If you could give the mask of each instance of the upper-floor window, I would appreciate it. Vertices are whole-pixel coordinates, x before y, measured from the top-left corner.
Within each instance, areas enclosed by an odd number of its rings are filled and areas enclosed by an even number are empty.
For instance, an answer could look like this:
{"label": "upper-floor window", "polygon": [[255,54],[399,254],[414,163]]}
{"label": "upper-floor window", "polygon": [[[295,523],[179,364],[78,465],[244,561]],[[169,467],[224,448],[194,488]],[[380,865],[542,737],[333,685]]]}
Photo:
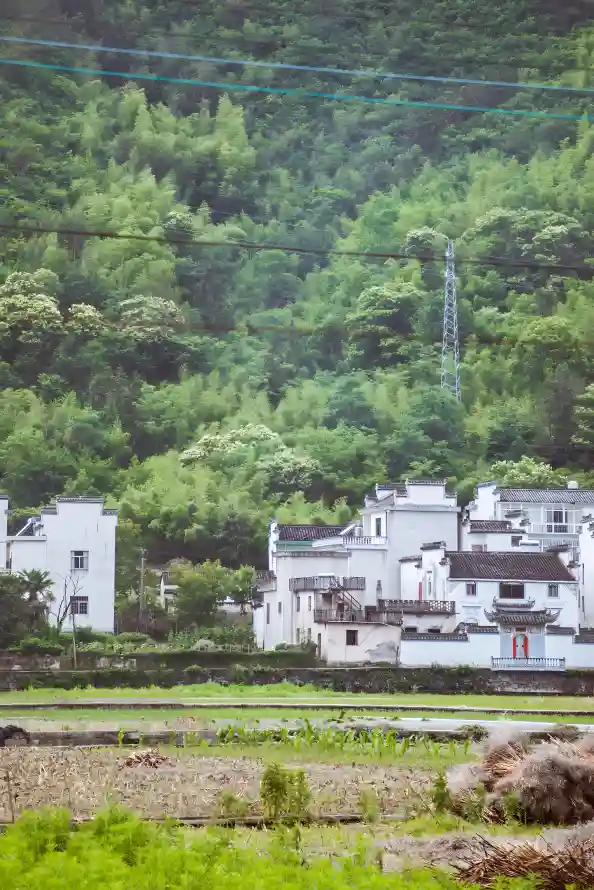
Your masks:
{"label": "upper-floor window", "polygon": [[347,629],[346,632],[346,646],[358,646],[358,631],[353,629]]}
{"label": "upper-floor window", "polygon": [[89,567],[89,551],[76,550],[71,552],[71,571],[88,571]]}
{"label": "upper-floor window", "polygon": [[375,520],[375,534],[378,538],[382,536],[382,521],[381,517],[377,517]]}
{"label": "upper-floor window", "polygon": [[88,597],[84,596],[72,596],[70,600],[70,606],[71,614],[76,615],[88,615]]}
{"label": "upper-floor window", "polygon": [[483,544],[473,544],[471,548],[472,552],[487,552],[487,545]]}
{"label": "upper-floor window", "polygon": [[312,609],[312,597],[310,594],[308,597],[308,611],[311,611]]}
{"label": "upper-floor window", "polygon": [[515,535],[516,536],[512,536],[511,541],[512,546],[515,547],[519,547],[521,543],[521,536]]}
{"label": "upper-floor window", "polygon": [[269,625],[270,623],[270,603],[266,603],[266,624]]}
{"label": "upper-floor window", "polygon": [[300,612],[300,596],[297,596],[296,599],[296,612]]}
{"label": "upper-floor window", "polygon": [[523,600],[525,597],[525,591],[524,584],[502,583],[499,586],[499,595],[501,599]]}
{"label": "upper-floor window", "polygon": [[282,602],[279,601],[278,604],[278,614],[280,615],[282,612]]}
{"label": "upper-floor window", "polygon": [[548,584],[548,596],[554,598],[559,598],[559,585],[556,583]]}
{"label": "upper-floor window", "polygon": [[467,582],[466,585],[466,595],[469,596],[476,596],[476,582]]}
{"label": "upper-floor window", "polygon": [[569,531],[568,524],[568,512],[564,509],[547,509],[546,514],[547,532],[562,533],[566,533]]}

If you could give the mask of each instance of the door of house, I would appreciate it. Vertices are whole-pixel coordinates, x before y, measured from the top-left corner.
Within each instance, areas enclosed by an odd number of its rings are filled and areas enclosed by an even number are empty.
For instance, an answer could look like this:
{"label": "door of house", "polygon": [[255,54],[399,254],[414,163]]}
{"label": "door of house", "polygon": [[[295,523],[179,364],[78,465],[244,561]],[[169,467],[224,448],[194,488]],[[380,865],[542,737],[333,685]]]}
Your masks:
{"label": "door of house", "polygon": [[512,657],[515,659],[527,659],[529,656],[529,639],[525,629],[516,629],[512,641]]}

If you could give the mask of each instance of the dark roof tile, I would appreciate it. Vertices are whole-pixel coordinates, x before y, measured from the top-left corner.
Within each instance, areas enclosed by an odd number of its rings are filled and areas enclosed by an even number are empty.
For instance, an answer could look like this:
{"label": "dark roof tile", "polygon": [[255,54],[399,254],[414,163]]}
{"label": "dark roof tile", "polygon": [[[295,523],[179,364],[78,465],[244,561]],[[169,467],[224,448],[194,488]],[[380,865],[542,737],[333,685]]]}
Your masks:
{"label": "dark roof tile", "polygon": [[511,522],[507,521],[493,520],[470,520],[470,533],[504,533],[512,530]]}
{"label": "dark roof tile", "polygon": [[450,563],[450,579],[470,579],[524,581],[575,581],[572,574],[555,553],[469,552],[447,552]]}
{"label": "dark roof tile", "polygon": [[302,542],[307,542],[325,539],[339,535],[345,527],[344,525],[339,526],[299,525],[278,525],[279,541]]}
{"label": "dark roof tile", "polygon": [[562,503],[594,505],[594,490],[580,489],[522,489],[500,488],[499,492],[501,502],[516,503]]}

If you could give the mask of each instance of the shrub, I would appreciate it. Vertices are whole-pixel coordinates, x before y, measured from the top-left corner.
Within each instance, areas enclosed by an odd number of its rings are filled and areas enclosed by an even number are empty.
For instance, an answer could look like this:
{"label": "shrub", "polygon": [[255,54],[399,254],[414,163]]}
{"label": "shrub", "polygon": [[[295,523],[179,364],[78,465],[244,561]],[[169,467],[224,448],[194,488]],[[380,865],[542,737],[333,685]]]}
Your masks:
{"label": "shrub", "polygon": [[270,819],[295,822],[308,818],[311,795],[305,772],[301,770],[292,771],[284,769],[280,764],[270,764],[265,770],[261,779],[260,792],[262,806],[265,816]]}
{"label": "shrub", "polygon": [[[102,644],[104,649],[109,649],[113,645],[114,635],[107,633],[95,631],[89,627],[80,627],[76,626],[76,639],[77,643],[84,644],[98,643]],[[71,641],[71,635],[67,634],[62,635]]]}
{"label": "shrub", "polygon": [[114,642],[118,644],[129,644],[140,645],[154,642],[148,634],[137,632],[124,632],[119,634],[114,638]]}
{"label": "shrub", "polygon": [[16,646],[9,651],[17,652],[24,655],[60,655],[65,653],[65,647],[59,642],[45,638],[31,637],[26,637]]}

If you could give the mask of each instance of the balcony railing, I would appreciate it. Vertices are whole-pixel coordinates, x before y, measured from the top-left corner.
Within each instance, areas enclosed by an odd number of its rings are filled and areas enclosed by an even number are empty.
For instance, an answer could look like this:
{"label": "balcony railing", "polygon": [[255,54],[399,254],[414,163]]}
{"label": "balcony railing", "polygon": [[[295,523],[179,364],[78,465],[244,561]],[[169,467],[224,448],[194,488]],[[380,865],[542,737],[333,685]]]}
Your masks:
{"label": "balcony railing", "polygon": [[392,612],[368,612],[361,610],[332,610],[314,609],[314,622],[319,623],[352,623],[389,624],[399,626],[401,623],[401,618],[399,614]]}
{"label": "balcony railing", "polygon": [[455,614],[455,603],[451,601],[423,600],[378,600],[378,611],[383,611],[398,612],[404,614],[413,614],[417,615],[430,614],[439,614],[450,615]]}
{"label": "balcony railing", "polygon": [[289,589],[294,592],[309,591],[333,591],[341,589],[352,590],[365,590],[365,577],[343,577],[342,579],[336,576],[313,576],[311,577],[303,577],[291,578],[289,581]]}
{"label": "balcony railing", "polygon": [[345,545],[350,547],[358,545],[368,547],[383,547],[387,546],[387,538],[378,536],[341,536],[340,540],[343,541]]}
{"label": "balcony railing", "polygon": [[572,523],[531,523],[527,529],[527,534],[533,533],[538,534],[577,535],[579,532],[579,525]]}
{"label": "balcony railing", "polygon": [[550,670],[565,671],[565,658],[549,658],[545,657],[539,658],[493,658],[491,660],[491,666],[492,670]]}

